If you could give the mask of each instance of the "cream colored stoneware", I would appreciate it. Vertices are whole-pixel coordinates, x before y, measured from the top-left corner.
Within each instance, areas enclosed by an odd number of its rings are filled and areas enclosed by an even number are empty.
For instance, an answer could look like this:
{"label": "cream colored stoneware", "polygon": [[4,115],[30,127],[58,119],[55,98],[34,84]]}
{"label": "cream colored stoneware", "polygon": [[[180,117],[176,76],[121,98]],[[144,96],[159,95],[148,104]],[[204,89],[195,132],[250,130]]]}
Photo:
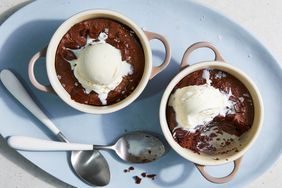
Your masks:
{"label": "cream colored stoneware", "polygon": [[[49,44],[47,49],[44,49],[34,55],[30,61],[29,68],[29,77],[33,85],[38,89],[42,91],[49,92],[54,92],[65,102],[74,108],[83,112],[91,113],[96,114],[104,114],[113,112],[121,109],[127,106],[135,100],[141,93],[144,89],[150,79],[151,79],[160,72],[167,66],[170,61],[171,56],[171,52],[169,44],[167,40],[163,36],[156,33],[144,31],[132,21],[128,18],[116,12],[107,10],[89,10],[77,14],[66,20],[57,30],[52,37]],[[73,25],[82,21],[94,18],[109,18],[128,26],[135,32],[139,39],[144,51],[145,57],[145,66],[144,70],[143,75],[137,87],[128,97],[121,101],[117,103],[112,105],[102,106],[95,106],[84,104],[79,103],[71,99],[69,94],[62,86],[57,77],[55,67],[55,56],[58,44],[62,38]],[[153,67],[152,62],[152,53],[149,42],[151,39],[156,39],[160,40],[163,44],[165,48],[165,52],[166,56],[162,64],[156,67]],[[46,66],[48,78],[51,84],[50,86],[45,86],[39,83],[36,79],[34,73],[34,66],[37,60],[41,57],[46,55]]]}
{"label": "cream colored stoneware", "polygon": [[[247,151],[255,141],[261,129],[263,121],[264,111],[262,99],[260,94],[256,86],[253,82],[245,73],[229,64],[224,61],[221,56],[217,49],[210,43],[206,42],[200,42],[194,44],[186,50],[182,60],[181,67],[182,70],[173,78],[167,87],[165,91],[161,100],[159,116],[160,116],[160,122],[162,131],[166,139],[172,148],[180,155],[186,159],[194,163],[200,171],[205,178],[212,182],[217,183],[224,183],[230,181],[235,175],[239,168],[241,158]],[[241,138],[241,147],[239,147],[239,152],[228,153],[224,155],[216,155],[198,154],[190,150],[183,148],[174,140],[172,135],[169,129],[168,124],[166,118],[166,109],[169,97],[172,91],[176,84],[186,76],[197,70],[206,69],[204,68],[218,69],[226,72],[234,76],[242,82],[246,86],[250,93],[253,100],[254,106],[254,121],[252,126],[250,130],[244,134]],[[195,50],[202,47],[209,48],[214,51],[215,55],[215,61],[206,61],[197,63],[190,66],[188,64],[188,58],[191,53]],[[231,174],[225,177],[221,178],[216,178],[211,176],[204,171],[204,165],[221,165],[229,162],[234,162],[234,168]],[[218,160],[214,159],[218,158]]]}

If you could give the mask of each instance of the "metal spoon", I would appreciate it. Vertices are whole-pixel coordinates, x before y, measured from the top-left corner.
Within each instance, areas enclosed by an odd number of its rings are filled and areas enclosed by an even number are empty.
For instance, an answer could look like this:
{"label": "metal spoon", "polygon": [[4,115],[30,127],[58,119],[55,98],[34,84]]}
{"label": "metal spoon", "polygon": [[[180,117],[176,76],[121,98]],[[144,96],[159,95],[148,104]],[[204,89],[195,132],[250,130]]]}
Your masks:
{"label": "metal spoon", "polygon": [[[90,151],[75,151],[71,153],[70,160],[74,171],[78,177],[86,183],[90,185],[100,186],[104,186],[108,184],[110,180],[110,174],[109,167],[107,162],[100,152],[96,150]],[[56,135],[59,140],[68,143],[70,142],[66,138],[61,132],[42,111],[38,106],[32,99],[23,86],[20,82],[12,72],[8,70],[2,70],[0,74],[0,78],[3,84],[12,95],[24,106],[36,117],[52,132]]]}
{"label": "metal spoon", "polygon": [[118,139],[116,143],[112,145],[108,146],[94,145],[88,144],[66,143],[51,141],[29,137],[21,136],[13,136],[9,137],[7,141],[9,145],[13,148],[18,150],[39,151],[74,151],[78,150],[85,151],[96,149],[107,149],[114,150],[120,158],[128,162],[135,163],[144,163],[153,161],[161,157],[165,152],[165,148],[161,141],[157,138],[148,133],[142,132],[133,132],[124,135]]}

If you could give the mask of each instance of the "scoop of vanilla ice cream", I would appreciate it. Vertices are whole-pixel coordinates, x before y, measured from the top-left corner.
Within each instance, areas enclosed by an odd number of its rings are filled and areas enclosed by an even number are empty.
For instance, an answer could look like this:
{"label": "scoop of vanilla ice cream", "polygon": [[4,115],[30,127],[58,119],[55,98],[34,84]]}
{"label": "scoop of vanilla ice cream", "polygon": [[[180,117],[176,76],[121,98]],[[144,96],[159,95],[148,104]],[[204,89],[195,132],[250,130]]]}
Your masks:
{"label": "scoop of vanilla ice cream", "polygon": [[114,89],[122,82],[123,76],[134,73],[131,65],[125,61],[122,61],[122,58],[120,50],[109,44],[104,41],[100,41],[97,43],[87,44],[84,48],[74,51],[78,59],[70,61],[71,66],[78,81],[84,88],[86,93],[90,93],[91,91],[95,91],[98,95],[103,105],[107,104],[106,100],[109,92]]}
{"label": "scoop of vanilla ice cream", "polygon": [[75,68],[78,76],[78,80],[82,82],[88,82],[90,85],[96,83],[96,84],[105,85],[110,84],[119,77],[120,70],[122,59],[120,51],[111,45],[107,43],[99,43],[101,44],[90,45],[86,46],[81,52],[77,60],[78,62]]}
{"label": "scoop of vanilla ice cream", "polygon": [[187,129],[194,128],[199,125],[203,125],[213,120],[213,118],[219,115],[225,116],[227,109],[233,104],[229,100],[229,95],[223,93],[219,90],[208,84],[203,85],[197,85],[184,87],[176,90],[174,94],[170,97],[169,101],[169,105],[173,107],[175,111],[176,115],[176,119],[178,126]]}

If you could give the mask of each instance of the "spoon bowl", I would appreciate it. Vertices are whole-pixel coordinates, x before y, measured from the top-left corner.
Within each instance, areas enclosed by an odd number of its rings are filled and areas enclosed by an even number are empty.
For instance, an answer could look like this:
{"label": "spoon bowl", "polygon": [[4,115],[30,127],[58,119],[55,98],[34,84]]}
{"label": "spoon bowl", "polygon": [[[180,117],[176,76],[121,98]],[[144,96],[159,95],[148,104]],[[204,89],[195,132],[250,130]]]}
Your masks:
{"label": "spoon bowl", "polygon": [[[93,151],[72,151],[71,154],[70,160],[72,164],[73,169],[75,170],[77,175],[86,183],[91,182],[95,179],[95,185],[99,186],[103,186],[107,185],[110,180],[110,173],[104,170],[105,166],[104,164],[107,164],[107,162],[103,156],[96,150],[91,150]],[[88,160],[90,159],[95,159],[93,160]],[[95,169],[93,172],[93,168]]]}
{"label": "spoon bowl", "polygon": [[[144,163],[151,162],[161,157],[165,152],[165,148],[162,142],[156,137],[151,135],[151,134],[144,132],[133,132],[124,135],[118,139],[118,141],[114,144],[112,148],[117,154],[120,158],[126,161],[133,163]],[[94,144],[94,148],[96,148],[97,150],[97,148]]]}

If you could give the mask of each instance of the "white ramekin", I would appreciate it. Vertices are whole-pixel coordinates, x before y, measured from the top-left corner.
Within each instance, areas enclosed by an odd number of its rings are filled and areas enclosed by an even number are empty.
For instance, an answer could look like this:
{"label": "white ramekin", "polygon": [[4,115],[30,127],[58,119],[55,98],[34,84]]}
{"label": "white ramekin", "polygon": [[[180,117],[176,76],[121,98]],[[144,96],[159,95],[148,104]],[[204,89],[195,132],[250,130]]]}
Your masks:
{"label": "white ramekin", "polygon": [[[244,73],[240,70],[226,63],[222,58],[220,54],[216,48],[210,43],[206,42],[200,42],[194,44],[187,49],[183,57],[181,65],[181,71],[174,77],[166,88],[161,100],[159,116],[160,116],[160,122],[162,131],[166,139],[172,148],[180,155],[186,159],[194,163],[204,177],[210,181],[216,183],[224,183],[230,181],[234,177],[236,173],[239,168],[240,161],[242,157],[254,142],[258,135],[261,129],[263,121],[264,111],[262,99],[260,94],[257,88],[251,79]],[[171,93],[176,85],[178,83],[186,76],[197,70],[206,69],[204,68],[218,69],[226,72],[232,75],[238,79],[246,86],[250,93],[253,100],[254,106],[254,119],[253,124],[250,130],[245,133],[241,138],[241,142],[242,146],[238,152],[230,153],[223,155],[213,156],[201,154],[200,155],[188,149],[181,147],[174,139],[172,135],[167,122],[166,113],[167,104]],[[197,63],[190,66],[188,64],[188,58],[191,53],[195,50],[204,47],[209,48],[214,51],[215,55],[215,61],[206,61]],[[219,165],[224,164],[229,162],[234,162],[234,168],[232,172],[227,176],[222,178],[216,178],[209,175],[204,169],[204,165]]]}
{"label": "white ramekin", "polygon": [[[114,112],[119,110],[127,106],[135,100],[141,93],[144,89],[150,79],[152,78],[160,72],[167,66],[170,61],[171,56],[171,52],[169,44],[167,40],[162,36],[156,33],[144,31],[131,20],[119,13],[113,11],[107,10],[89,10],[77,14],[73,16],[68,19],[62,24],[60,26],[53,35],[49,43],[48,47],[35,54],[31,59],[29,65],[29,77],[33,85],[38,89],[42,91],[55,93],[65,102],[72,107],[83,112],[97,114],[104,114]],[[145,63],[143,75],[137,87],[128,97],[121,101],[117,103],[111,105],[103,106],[96,106],[84,104],[79,103],[71,99],[70,94],[66,91],[58,80],[55,68],[55,57],[58,45],[63,37],[73,25],[88,19],[92,19],[94,18],[108,18],[114,20],[123,24],[127,26],[133,30],[136,34],[139,39],[144,51],[145,59]],[[165,58],[162,64],[156,67],[153,67],[152,62],[152,53],[149,42],[149,41],[153,39],[157,39],[161,41],[164,45],[165,49]],[[34,73],[34,67],[35,63],[39,58],[46,56],[46,66],[48,78],[50,82],[51,86],[45,86],[39,83],[36,79]]]}

